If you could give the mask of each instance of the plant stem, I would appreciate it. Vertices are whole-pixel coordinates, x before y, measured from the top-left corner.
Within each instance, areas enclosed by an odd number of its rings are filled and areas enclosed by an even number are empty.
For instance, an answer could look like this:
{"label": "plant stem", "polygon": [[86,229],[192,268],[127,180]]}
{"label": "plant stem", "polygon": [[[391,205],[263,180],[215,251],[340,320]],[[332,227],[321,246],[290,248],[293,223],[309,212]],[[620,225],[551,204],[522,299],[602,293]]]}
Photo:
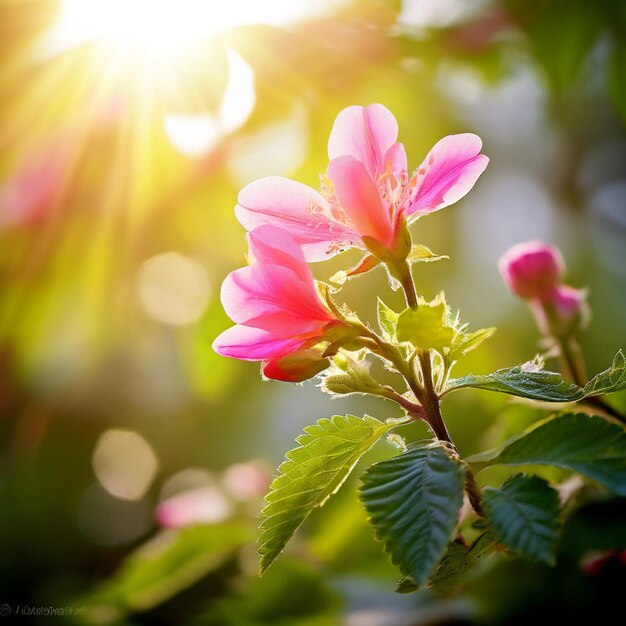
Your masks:
{"label": "plant stem", "polygon": [[[439,440],[447,442],[456,450],[456,448],[448,432],[440,410],[440,401],[434,389],[432,377],[432,368],[430,351],[425,350],[419,350],[418,355],[422,372],[425,395],[423,403],[426,414],[426,420]],[[467,464],[464,464],[466,472],[465,489],[467,493],[470,504],[478,516],[483,517],[484,513],[482,507],[481,500],[480,489],[470,468]]]}
{"label": "plant stem", "polygon": [[396,275],[402,286],[408,306],[414,309],[418,307],[417,293],[413,279],[409,262],[405,259],[404,261],[396,266],[397,273]]}

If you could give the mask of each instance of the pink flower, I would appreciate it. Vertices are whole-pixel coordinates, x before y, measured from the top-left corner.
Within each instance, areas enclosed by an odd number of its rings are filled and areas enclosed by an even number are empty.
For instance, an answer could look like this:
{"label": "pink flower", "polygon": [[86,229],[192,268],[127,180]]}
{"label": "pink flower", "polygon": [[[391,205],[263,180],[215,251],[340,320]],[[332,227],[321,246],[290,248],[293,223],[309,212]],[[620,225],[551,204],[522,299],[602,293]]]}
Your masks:
{"label": "pink flower", "polygon": [[408,176],[406,155],[403,145],[397,142],[398,126],[393,114],[379,103],[367,107],[353,106],[343,110],[336,119],[329,139],[328,150],[330,160],[325,183],[321,194],[303,184],[280,177],[262,178],[241,190],[235,211],[242,225],[249,230],[264,224],[274,225],[290,233],[303,250],[308,261],[322,260],[351,247],[368,249],[368,237],[393,252],[405,218],[411,221],[456,202],[471,189],[488,164],[488,158],[480,153],[482,142],[478,136],[471,134],[450,135],[440,140],[412,176]]}
{"label": "pink flower", "polygon": [[250,266],[229,273],[222,286],[221,298],[225,311],[237,325],[223,332],[214,342],[213,349],[221,355],[250,361],[263,361],[263,372],[266,377],[278,380],[296,382],[310,378],[328,366],[328,360],[322,356],[323,349],[319,344],[339,339],[343,331],[354,336],[348,325],[338,319],[320,300],[311,270],[305,262],[302,251],[292,236],[273,226],[265,225],[257,228],[248,234]]}
{"label": "pink flower", "polygon": [[538,241],[532,241],[515,245],[502,256],[499,261],[499,268],[504,281],[511,290],[520,297],[527,299],[543,298],[556,288],[560,281],[564,267],[563,259],[558,249]]}

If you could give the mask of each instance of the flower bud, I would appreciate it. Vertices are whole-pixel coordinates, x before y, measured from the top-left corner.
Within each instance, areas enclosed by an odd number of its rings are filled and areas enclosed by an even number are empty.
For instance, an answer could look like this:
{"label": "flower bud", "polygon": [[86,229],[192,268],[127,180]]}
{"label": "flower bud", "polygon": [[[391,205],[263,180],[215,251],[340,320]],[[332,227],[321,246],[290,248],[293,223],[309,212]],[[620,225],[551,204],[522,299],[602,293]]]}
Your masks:
{"label": "flower bud", "polygon": [[540,299],[544,297],[557,287],[563,272],[564,264],[561,254],[555,247],[536,241],[521,243],[508,250],[499,260],[499,268],[504,281],[513,292],[524,299]]}
{"label": "flower bud", "polygon": [[368,364],[363,360],[358,358],[356,359],[340,353],[333,358],[333,362],[331,368],[323,377],[320,387],[323,391],[331,395],[347,395],[355,393],[367,393],[377,395],[384,395],[384,388],[373,378],[369,372]]}
{"label": "flower bud", "polygon": [[586,292],[566,285],[559,285],[543,299],[542,303],[547,324],[551,333],[556,336],[566,336],[584,327],[589,320],[589,311],[586,299]]}
{"label": "flower bud", "polygon": [[263,375],[269,379],[287,382],[302,382],[313,377],[328,367],[329,363],[328,359],[321,356],[320,350],[314,347],[297,351],[265,362],[262,368]]}

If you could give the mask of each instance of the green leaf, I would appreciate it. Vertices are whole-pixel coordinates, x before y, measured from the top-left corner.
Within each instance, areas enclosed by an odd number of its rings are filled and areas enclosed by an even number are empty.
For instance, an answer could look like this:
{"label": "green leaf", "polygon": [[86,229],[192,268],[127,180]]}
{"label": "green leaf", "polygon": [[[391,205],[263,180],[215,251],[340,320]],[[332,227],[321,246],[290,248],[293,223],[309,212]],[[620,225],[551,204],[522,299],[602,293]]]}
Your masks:
{"label": "green leaf", "polygon": [[106,606],[121,612],[148,610],[160,604],[223,565],[236,551],[251,539],[249,528],[232,523],[194,526],[175,531],[165,531],[132,553],[123,563],[120,569],[105,583],[93,592],[87,602],[90,606],[101,607]]}
{"label": "green leaf", "polygon": [[400,315],[390,308],[378,297],[377,306],[377,311],[378,323],[384,339],[391,342],[396,341],[396,328],[399,316]]}
{"label": "green leaf", "polygon": [[261,525],[260,548],[261,572],[265,571],[279,554],[297,529],[314,508],[322,506],[330,496],[338,490],[362,455],[387,431],[398,425],[398,421],[385,423],[368,416],[362,418],[349,415],[320,419],[316,424],[305,428],[305,433],[296,439],[300,446],[288,452],[285,460],[279,468],[280,475],[275,478],[266,497],[267,505],[263,510],[264,519]]}
{"label": "green leaf", "polygon": [[443,298],[439,296],[430,302],[421,302],[417,309],[407,308],[400,314],[397,325],[397,336],[399,340],[411,342],[414,346],[423,349],[435,349],[440,351],[451,344],[455,333],[453,328],[446,326],[447,306]]}
{"label": "green leaf", "polygon": [[463,388],[472,388],[483,389],[531,399],[553,402],[574,402],[593,396],[606,394],[626,389],[626,360],[621,349],[616,355],[611,366],[593,378],[582,388],[565,380],[560,373],[543,370],[537,363],[532,362],[519,366],[499,370],[489,375],[470,375],[449,381],[443,394]]}
{"label": "green leaf", "polygon": [[386,551],[390,553],[392,562],[400,567],[401,571],[418,585],[426,582],[444,553],[451,534],[456,524],[463,497],[465,469],[459,461],[455,459],[437,442],[421,442],[410,447],[408,451],[389,460],[375,464],[364,474],[360,497],[375,528],[377,538],[384,542]]}
{"label": "green leaf", "polygon": [[455,334],[452,342],[450,354],[453,361],[478,347],[481,343],[489,338],[495,333],[496,328],[494,327],[484,329],[480,329],[472,333],[458,332]]}
{"label": "green leaf", "polygon": [[600,10],[601,2],[591,2],[587,0],[556,0],[547,4],[546,10],[541,13],[529,30],[529,37],[534,47],[535,55],[546,71],[555,90],[562,91],[571,85],[580,74],[584,62],[601,32],[603,18]]}
{"label": "green leaf", "polygon": [[445,594],[452,592],[459,584],[461,578],[468,568],[469,562],[468,548],[462,540],[455,540],[449,544],[444,555],[430,579],[427,585]]}
{"label": "green leaf", "polygon": [[447,259],[450,257],[446,255],[438,255],[433,252],[426,246],[422,244],[414,244],[406,259],[410,262],[432,262]]}
{"label": "green leaf", "polygon": [[582,414],[566,414],[543,422],[516,438],[510,440],[497,448],[469,458],[468,462],[486,465],[551,465],[576,471],[593,479],[618,495],[626,496],[626,431],[620,426],[597,416]]}
{"label": "green leaf", "polygon": [[611,366],[594,377],[583,387],[583,397],[588,397],[598,395],[602,395],[615,392],[626,389],[626,358],[620,349],[614,358]]}
{"label": "green leaf", "polygon": [[558,492],[550,486],[548,482],[540,477],[519,474],[509,479],[499,489],[488,487],[483,490],[483,504],[491,525],[492,531],[498,541],[521,555],[549,563],[554,563],[554,551],[558,536],[560,507]]}

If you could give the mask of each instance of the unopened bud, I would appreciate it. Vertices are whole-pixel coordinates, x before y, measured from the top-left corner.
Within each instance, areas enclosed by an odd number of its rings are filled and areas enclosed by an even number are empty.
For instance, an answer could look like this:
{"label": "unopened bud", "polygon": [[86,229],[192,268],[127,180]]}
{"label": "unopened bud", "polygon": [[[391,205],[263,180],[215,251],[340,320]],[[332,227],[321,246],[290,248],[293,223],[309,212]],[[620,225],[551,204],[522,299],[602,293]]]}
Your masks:
{"label": "unopened bud", "polygon": [[499,268],[504,281],[513,292],[524,299],[540,299],[544,297],[557,287],[563,273],[564,263],[559,250],[552,246],[536,241],[521,243],[508,250],[499,260]]}
{"label": "unopened bud", "polygon": [[330,364],[328,359],[322,357],[319,348],[310,348],[297,351],[279,358],[269,360],[264,363],[262,369],[263,375],[267,378],[287,382],[302,382],[311,378],[327,368]]}
{"label": "unopened bud", "polygon": [[368,393],[376,395],[380,395],[383,388],[369,373],[367,363],[349,357],[343,354],[337,354],[333,359],[333,363],[332,367],[324,377],[320,386],[322,390],[331,395],[346,395],[354,393]]}
{"label": "unopened bud", "polygon": [[542,305],[549,330],[554,336],[567,336],[583,328],[587,323],[590,315],[586,299],[586,292],[566,285],[559,285],[542,300]]}

